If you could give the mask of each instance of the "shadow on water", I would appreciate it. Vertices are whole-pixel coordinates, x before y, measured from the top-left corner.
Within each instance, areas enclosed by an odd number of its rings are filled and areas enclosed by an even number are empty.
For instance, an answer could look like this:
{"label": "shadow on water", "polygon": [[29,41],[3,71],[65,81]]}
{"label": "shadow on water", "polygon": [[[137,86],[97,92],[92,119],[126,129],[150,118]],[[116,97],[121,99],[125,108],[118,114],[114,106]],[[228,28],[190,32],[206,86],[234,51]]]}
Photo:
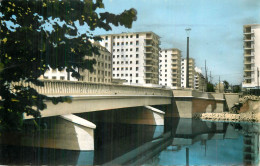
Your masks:
{"label": "shadow on water", "polygon": [[219,122],[217,123],[192,119],[165,118],[165,126],[131,125],[111,123],[96,123],[97,127],[95,131],[95,151],[76,151],[62,150],[42,148],[1,145],[0,150],[0,164],[26,164],[41,165],[45,164],[52,165],[98,165],[102,164],[107,165],[123,165],[127,164],[140,165],[140,164],[147,165],[257,165],[259,161],[259,134],[260,124],[256,123],[225,123]]}

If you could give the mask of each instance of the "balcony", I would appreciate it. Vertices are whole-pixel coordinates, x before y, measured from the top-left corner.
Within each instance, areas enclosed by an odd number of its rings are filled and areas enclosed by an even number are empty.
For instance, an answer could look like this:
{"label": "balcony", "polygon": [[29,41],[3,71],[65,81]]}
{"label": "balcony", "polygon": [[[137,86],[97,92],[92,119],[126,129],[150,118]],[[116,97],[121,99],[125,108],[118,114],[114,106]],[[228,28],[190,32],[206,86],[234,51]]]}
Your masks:
{"label": "balcony", "polygon": [[250,50],[254,49],[254,45],[244,45],[244,49],[246,50]]}

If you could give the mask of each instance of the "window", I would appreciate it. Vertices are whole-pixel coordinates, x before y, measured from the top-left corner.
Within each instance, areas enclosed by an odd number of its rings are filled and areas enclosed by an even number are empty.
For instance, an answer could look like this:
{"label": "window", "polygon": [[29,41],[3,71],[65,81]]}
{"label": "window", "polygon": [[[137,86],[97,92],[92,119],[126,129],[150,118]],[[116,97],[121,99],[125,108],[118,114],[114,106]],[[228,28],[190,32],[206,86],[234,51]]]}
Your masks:
{"label": "window", "polygon": [[60,80],[64,80],[66,78],[64,76],[60,76]]}
{"label": "window", "polygon": [[139,61],[136,61],[136,64],[139,64]]}
{"label": "window", "polygon": [[136,41],[136,45],[139,45],[139,41]]}
{"label": "window", "polygon": [[119,55],[117,55],[117,58],[119,58]]}
{"label": "window", "polygon": [[115,52],[115,49],[113,49],[113,52]]}
{"label": "window", "polygon": [[119,37],[121,36],[117,36],[117,39],[121,38]]}
{"label": "window", "polygon": [[127,76],[128,76],[128,74],[124,75]]}
{"label": "window", "polygon": [[121,78],[122,77],[125,75],[121,74]]}
{"label": "window", "polygon": [[130,35],[130,38],[133,38],[133,35]]}
{"label": "window", "polygon": [[139,54],[136,54],[136,58],[139,58]]}
{"label": "window", "polygon": [[129,50],[132,51],[132,48]]}
{"label": "window", "polygon": [[116,74],[113,74],[113,78],[115,75]]}
{"label": "window", "polygon": [[132,61],[130,61],[130,64],[132,64]]}
{"label": "window", "polygon": [[125,37],[128,38],[128,35]]}
{"label": "window", "polygon": [[128,67],[126,67],[126,70],[128,70]]}
{"label": "window", "polygon": [[115,58],[115,55],[113,55],[113,58]]}
{"label": "window", "polygon": [[96,78],[94,78],[94,82],[96,82]]}
{"label": "window", "polygon": [[121,64],[124,64],[124,61],[121,61]]}
{"label": "window", "polygon": [[121,38],[124,38],[124,36],[121,36]]}
{"label": "window", "polygon": [[128,64],[128,61],[126,61],[126,64]]}
{"label": "window", "polygon": [[128,42],[126,42],[126,45],[128,45]]}
{"label": "window", "polygon": [[121,68],[121,71],[125,70],[123,69],[125,68]]}
{"label": "window", "polygon": [[44,76],[44,79],[48,79],[48,77],[46,76]]}
{"label": "window", "polygon": [[133,45],[133,42],[130,42],[130,45]]}
{"label": "window", "polygon": [[140,68],[136,67],[136,71],[140,70],[138,69]]}
{"label": "window", "polygon": [[108,40],[108,36],[106,36],[105,39]]}
{"label": "window", "polygon": [[125,55],[121,55],[121,58],[125,57],[123,56]]}
{"label": "window", "polygon": [[125,49],[121,49],[121,52],[125,51],[123,50]]}
{"label": "window", "polygon": [[139,48],[136,48],[136,52],[140,51],[139,50]]}
{"label": "window", "polygon": [[121,42],[121,45],[124,45],[124,42]]}
{"label": "window", "polygon": [[[132,70],[132,67],[130,67],[130,70]],[[132,76],[132,74],[129,75]]]}
{"label": "window", "polygon": [[119,52],[119,49],[117,49],[117,52]]}
{"label": "window", "polygon": [[136,77],[138,77],[138,73],[136,73]]}
{"label": "window", "polygon": [[119,72],[119,67],[117,69]]}
{"label": "window", "polygon": [[117,46],[119,46],[119,42],[117,42]]}
{"label": "window", "polygon": [[128,55],[125,56],[128,57]]}
{"label": "window", "polygon": [[115,39],[115,36],[113,36],[113,39]]}
{"label": "window", "polygon": [[113,64],[115,64],[115,61],[113,61]]}
{"label": "window", "polygon": [[125,50],[128,51],[128,49]]}
{"label": "window", "polygon": [[138,83],[138,80],[136,80],[136,83]]}
{"label": "window", "polygon": [[105,43],[105,47],[108,47],[108,43]]}
{"label": "window", "polygon": [[119,61],[117,61],[117,64],[119,64]]}
{"label": "window", "polygon": [[136,38],[139,38],[139,34],[136,34]]}
{"label": "window", "polygon": [[119,74],[116,75],[119,77]]}
{"label": "window", "polygon": [[129,75],[132,76],[132,74]]}

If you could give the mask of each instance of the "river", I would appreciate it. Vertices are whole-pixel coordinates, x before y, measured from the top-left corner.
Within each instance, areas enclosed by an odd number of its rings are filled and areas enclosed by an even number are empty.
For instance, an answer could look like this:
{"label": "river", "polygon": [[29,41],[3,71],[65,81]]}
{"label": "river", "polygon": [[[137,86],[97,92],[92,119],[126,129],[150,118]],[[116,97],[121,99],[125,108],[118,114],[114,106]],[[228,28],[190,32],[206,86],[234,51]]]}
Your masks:
{"label": "river", "polygon": [[0,146],[0,164],[52,165],[125,165],[129,164],[138,165],[259,165],[259,146],[260,140],[259,136],[260,128],[260,123],[254,123],[214,122],[191,119],[186,119],[166,118],[164,126],[131,125],[110,123],[96,123],[97,127],[95,131],[95,151],[75,151],[51,149],[32,147],[22,147],[3,145]]}

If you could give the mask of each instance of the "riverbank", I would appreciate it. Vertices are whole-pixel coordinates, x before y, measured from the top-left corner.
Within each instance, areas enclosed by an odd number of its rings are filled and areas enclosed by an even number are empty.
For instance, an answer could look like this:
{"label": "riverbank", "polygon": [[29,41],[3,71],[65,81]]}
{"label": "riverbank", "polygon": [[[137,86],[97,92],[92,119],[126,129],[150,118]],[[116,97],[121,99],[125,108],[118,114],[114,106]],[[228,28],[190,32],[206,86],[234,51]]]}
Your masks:
{"label": "riverbank", "polygon": [[235,121],[240,122],[244,121],[249,122],[260,122],[260,97],[256,96],[244,96],[244,97],[239,99],[239,103],[237,103],[228,111],[230,112],[216,113],[203,113],[196,116],[196,117],[204,120],[221,121]]}

